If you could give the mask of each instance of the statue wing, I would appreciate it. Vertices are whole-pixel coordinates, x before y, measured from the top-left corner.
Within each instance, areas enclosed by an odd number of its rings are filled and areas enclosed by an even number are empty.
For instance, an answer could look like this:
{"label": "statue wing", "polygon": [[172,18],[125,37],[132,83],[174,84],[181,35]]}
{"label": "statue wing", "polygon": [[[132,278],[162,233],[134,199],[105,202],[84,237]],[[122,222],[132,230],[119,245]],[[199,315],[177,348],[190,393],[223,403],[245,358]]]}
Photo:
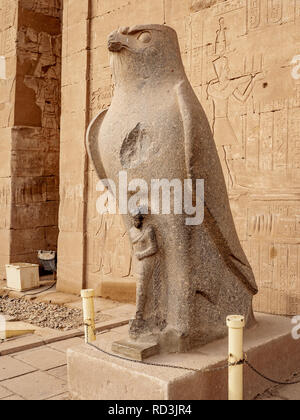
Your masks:
{"label": "statue wing", "polygon": [[258,290],[253,273],[246,256],[241,246],[234,223],[230,207],[227,190],[221,165],[209,123],[201,105],[188,80],[184,79],[176,87],[178,104],[183,123],[185,147],[185,158],[187,177],[193,179],[204,179],[205,183],[205,215],[204,222],[211,235],[214,237],[214,241],[227,265],[253,294],[256,294]]}
{"label": "statue wing", "polygon": [[95,170],[100,180],[101,179],[105,179],[106,177],[105,171],[102,162],[99,150],[99,135],[101,126],[104,119],[107,113],[108,109],[100,112],[91,122],[88,128],[86,136],[86,146],[89,157],[93,164]]}

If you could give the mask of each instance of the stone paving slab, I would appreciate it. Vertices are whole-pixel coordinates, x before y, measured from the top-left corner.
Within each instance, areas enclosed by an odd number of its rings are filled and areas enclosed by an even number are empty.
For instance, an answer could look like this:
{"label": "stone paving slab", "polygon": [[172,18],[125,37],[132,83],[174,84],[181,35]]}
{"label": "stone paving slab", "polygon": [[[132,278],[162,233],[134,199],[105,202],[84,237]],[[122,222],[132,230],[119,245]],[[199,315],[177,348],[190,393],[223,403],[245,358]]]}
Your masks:
{"label": "stone paving slab", "polygon": [[9,396],[0,400],[5,401],[18,401],[21,400],[19,401],[23,400],[22,401],[25,399],[17,395],[12,395],[10,396]]}
{"label": "stone paving slab", "polygon": [[1,386],[0,387],[0,400],[4,398],[8,397],[12,395],[12,392],[6,389]]}
{"label": "stone paving slab", "polygon": [[[12,378],[32,372],[33,372],[37,369],[13,358],[8,356],[3,356],[5,357],[0,357],[0,382],[8,379]],[[5,384],[0,384],[3,385]]]}
{"label": "stone paving slab", "polygon": [[36,369],[42,370],[44,371],[52,369],[66,364],[66,358],[65,354],[56,350],[47,347],[43,347],[43,348],[27,351],[14,356],[13,355],[14,359],[18,360],[32,366]]}
{"label": "stone paving slab", "polygon": [[70,395],[69,393],[65,393],[60,395],[47,399],[49,400],[47,401],[57,401],[66,400],[70,400]]}
{"label": "stone paving slab", "polygon": [[49,344],[58,342],[77,337],[80,337],[84,335],[84,333],[83,328],[77,328],[79,329],[75,329],[67,331],[62,331],[50,330],[50,334],[46,333],[48,332],[43,332],[43,336],[44,344]]}
{"label": "stone paving slab", "polygon": [[12,379],[4,381],[2,384],[6,388],[12,391],[13,393],[18,395],[27,400],[45,400],[65,393],[68,391],[66,382],[62,380],[55,377],[44,372],[39,371],[22,376]]}
{"label": "stone paving slab", "polygon": [[76,337],[78,338],[72,338],[67,340],[54,343],[48,345],[48,347],[49,347],[58,351],[62,352],[66,352],[68,349],[68,348],[83,344],[84,343],[84,339],[82,338]]}
{"label": "stone paving slab", "polygon": [[67,365],[63,366],[49,370],[47,373],[52,375],[67,382],[68,371],[67,370]]}
{"label": "stone paving slab", "polygon": [[38,336],[34,334],[35,335],[30,335],[22,337],[12,340],[5,341],[5,342],[0,344],[0,356],[5,356],[10,354],[19,352],[23,351],[37,347],[39,347],[45,344],[43,339]]}

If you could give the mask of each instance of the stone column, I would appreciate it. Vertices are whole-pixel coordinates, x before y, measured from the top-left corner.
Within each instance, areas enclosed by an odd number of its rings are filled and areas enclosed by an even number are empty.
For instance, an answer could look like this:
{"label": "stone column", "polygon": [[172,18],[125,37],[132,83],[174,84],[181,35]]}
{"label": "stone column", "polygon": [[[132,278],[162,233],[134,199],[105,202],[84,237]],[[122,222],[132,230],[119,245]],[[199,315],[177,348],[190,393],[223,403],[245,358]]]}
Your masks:
{"label": "stone column", "polygon": [[85,205],[87,161],[85,146],[85,134],[88,123],[87,119],[86,108],[88,89],[87,77],[88,73],[88,35],[89,23],[88,19],[89,7],[89,0],[64,0],[63,29],[62,78],[62,106],[63,110],[61,124],[60,185],[60,196],[61,202],[60,206],[58,254],[58,287],[61,292],[78,293],[84,287],[85,269]]}
{"label": "stone column", "polygon": [[2,0],[0,4],[0,22],[1,26],[0,37],[0,79],[1,93],[0,116],[0,218],[0,273],[2,278],[5,272],[4,268],[5,264],[10,262],[10,245],[11,233],[10,229],[11,199],[11,177],[12,173],[11,168],[12,142],[12,128],[14,124],[14,107],[16,72],[16,66],[17,54],[16,49],[18,5],[18,0],[6,1]]}

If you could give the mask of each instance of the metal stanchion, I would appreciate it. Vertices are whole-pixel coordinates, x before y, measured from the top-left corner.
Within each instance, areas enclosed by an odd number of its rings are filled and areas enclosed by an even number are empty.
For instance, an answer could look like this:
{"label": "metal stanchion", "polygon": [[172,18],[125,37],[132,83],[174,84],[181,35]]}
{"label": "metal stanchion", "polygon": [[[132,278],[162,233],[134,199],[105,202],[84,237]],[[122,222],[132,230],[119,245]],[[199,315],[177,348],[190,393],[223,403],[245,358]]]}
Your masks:
{"label": "metal stanchion", "polygon": [[95,329],[95,318],[94,301],[95,293],[93,289],[90,289],[86,290],[82,290],[81,292],[81,296],[83,300],[83,312],[85,332],[85,341],[86,343],[90,343],[96,340]]}
{"label": "metal stanchion", "polygon": [[227,325],[229,329],[229,360],[228,383],[228,399],[238,401],[243,399],[243,366],[244,362],[243,343],[243,335],[245,324],[245,320],[243,316],[236,315],[227,317]]}

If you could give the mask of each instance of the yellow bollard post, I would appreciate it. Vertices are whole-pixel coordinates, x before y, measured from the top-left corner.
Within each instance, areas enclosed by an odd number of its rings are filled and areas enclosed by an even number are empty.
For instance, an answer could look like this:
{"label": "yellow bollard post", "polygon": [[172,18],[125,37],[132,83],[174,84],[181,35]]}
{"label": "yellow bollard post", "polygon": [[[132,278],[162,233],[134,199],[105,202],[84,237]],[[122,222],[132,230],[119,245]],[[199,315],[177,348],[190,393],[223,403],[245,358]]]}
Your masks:
{"label": "yellow bollard post", "polygon": [[88,289],[86,290],[82,290],[81,292],[81,296],[83,300],[83,312],[85,331],[85,343],[89,343],[96,340],[95,329],[95,318],[94,301],[95,293],[93,289]]}
{"label": "yellow bollard post", "polygon": [[227,316],[227,325],[229,329],[229,363],[233,366],[229,366],[228,377],[228,401],[239,401],[243,400],[243,363],[237,364],[239,362],[243,361],[244,357],[243,348],[243,332],[245,325],[245,320],[243,316]]}

